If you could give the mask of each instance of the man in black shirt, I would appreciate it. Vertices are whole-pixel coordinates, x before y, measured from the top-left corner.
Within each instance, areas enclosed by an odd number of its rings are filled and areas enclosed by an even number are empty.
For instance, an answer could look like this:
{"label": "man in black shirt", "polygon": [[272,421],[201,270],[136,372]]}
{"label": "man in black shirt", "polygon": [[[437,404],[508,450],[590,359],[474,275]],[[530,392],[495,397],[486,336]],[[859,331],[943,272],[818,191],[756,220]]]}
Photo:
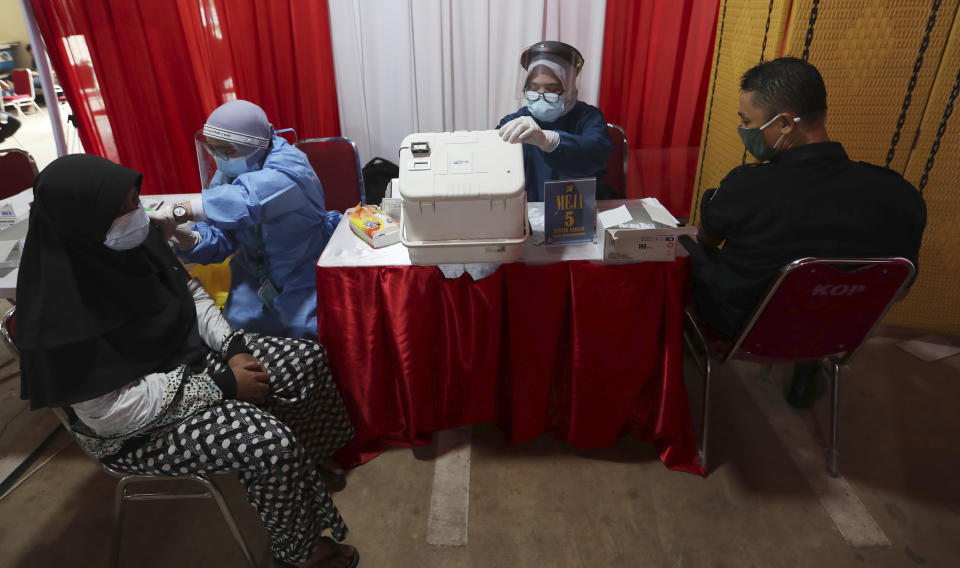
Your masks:
{"label": "man in black shirt", "polygon": [[[830,142],[826,129],[826,91],[822,78],[814,65],[796,58],[782,58],[763,63],[745,72],[741,81],[739,133],[748,151],[763,163],[741,166],[731,171],[716,189],[706,191],[701,202],[698,245],[686,242],[691,251],[693,292],[701,317],[713,328],[731,338],[736,335],[782,266],[801,257],[848,257],[903,256],[916,265],[926,218],[926,207],[920,193],[894,170],[850,160],[839,142]],[[796,406],[810,406],[816,363],[798,365],[789,401]]]}

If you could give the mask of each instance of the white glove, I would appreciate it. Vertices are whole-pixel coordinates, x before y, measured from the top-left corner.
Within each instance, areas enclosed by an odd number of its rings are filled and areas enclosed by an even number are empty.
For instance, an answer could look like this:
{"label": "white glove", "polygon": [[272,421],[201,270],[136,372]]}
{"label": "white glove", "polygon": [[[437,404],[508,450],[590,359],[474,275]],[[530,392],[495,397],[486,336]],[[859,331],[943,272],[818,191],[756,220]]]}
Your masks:
{"label": "white glove", "polygon": [[174,244],[183,251],[190,251],[201,241],[201,236],[199,232],[191,229],[191,223],[185,223],[175,227],[173,235],[168,239]]}
{"label": "white glove", "polygon": [[159,229],[164,240],[170,240],[177,228],[177,224],[174,218],[173,211],[173,205],[171,204],[156,210],[147,211],[148,216],[155,226]]}
{"label": "white glove", "polygon": [[551,152],[558,146],[560,139],[558,132],[550,130],[542,130],[532,116],[521,116],[510,121],[498,130],[500,137],[505,141],[511,143],[525,143],[534,145],[546,152]]}
{"label": "white glove", "polygon": [[170,204],[159,209],[147,212],[147,215],[160,231],[163,239],[171,242],[184,251],[190,251],[200,242],[201,238],[199,232],[191,230],[191,223],[186,223],[178,225],[174,217],[173,211],[174,205]]}

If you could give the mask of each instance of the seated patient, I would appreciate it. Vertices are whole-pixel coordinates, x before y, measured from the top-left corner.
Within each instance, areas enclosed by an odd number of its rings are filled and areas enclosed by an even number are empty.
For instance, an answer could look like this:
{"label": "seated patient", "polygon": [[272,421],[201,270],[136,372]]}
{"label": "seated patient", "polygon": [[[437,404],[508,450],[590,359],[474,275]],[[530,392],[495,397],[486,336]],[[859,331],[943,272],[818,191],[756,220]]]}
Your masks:
{"label": "seated patient", "polygon": [[[252,335],[230,327],[196,279],[192,281],[157,230],[151,226],[139,198],[142,175],[94,155],[67,155],[54,161],[38,175],[18,280],[18,345],[21,351],[21,397],[30,400],[31,407],[70,407],[78,419],[73,426],[83,449],[110,466],[126,472],[171,475],[236,471],[271,537],[273,555],[281,562],[314,567],[355,566],[359,555],[353,547],[337,544],[348,532],[318,472],[317,465],[352,438],[354,432],[328,369],[324,349],[313,341]],[[320,535],[328,528],[334,539]]]}
{"label": "seated patient", "polygon": [[573,46],[557,41],[546,41],[534,44],[521,54],[521,64],[526,74],[523,89],[526,104],[516,112],[503,117],[497,127],[502,139],[511,143],[523,143],[526,191],[528,201],[544,201],[544,181],[590,177],[597,177],[597,199],[611,199],[617,197],[612,189],[600,180],[606,173],[605,164],[614,151],[605,119],[600,109],[578,100],[578,80],[584,57]]}
{"label": "seated patient", "polygon": [[[691,254],[693,291],[700,315],[712,327],[730,338],[736,335],[783,265],[802,257],[905,257],[916,265],[926,220],[926,206],[920,193],[896,171],[849,159],[842,145],[829,139],[826,128],[826,89],[819,71],[807,61],[788,57],[765,62],[747,71],[741,79],[739,134],[749,152],[763,163],[735,167],[721,182],[719,188],[705,191],[700,205],[699,246],[683,238]],[[795,407],[809,406],[813,400],[813,379],[815,364],[798,365],[789,399]]]}

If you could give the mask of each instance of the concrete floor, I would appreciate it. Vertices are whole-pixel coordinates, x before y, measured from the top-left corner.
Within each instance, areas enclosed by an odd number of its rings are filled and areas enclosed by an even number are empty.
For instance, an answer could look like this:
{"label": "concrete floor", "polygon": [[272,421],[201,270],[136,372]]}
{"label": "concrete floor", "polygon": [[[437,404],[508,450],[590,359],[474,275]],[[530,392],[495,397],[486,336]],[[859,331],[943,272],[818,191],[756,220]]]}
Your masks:
{"label": "concrete floor", "polygon": [[[706,479],[668,470],[658,461],[652,447],[626,436],[610,449],[583,453],[546,437],[519,446],[505,446],[496,427],[473,427],[469,492],[469,543],[459,547],[439,547],[426,544],[434,469],[430,449],[395,449],[350,472],[347,488],[334,497],[351,530],[348,541],[361,551],[361,567],[465,567],[545,566],[558,567],[650,567],[960,566],[960,499],[957,403],[960,396],[960,356],[926,364],[895,347],[906,334],[888,330],[871,340],[845,376],[841,402],[841,473],[889,540],[890,546],[859,548],[849,546],[746,389],[777,388],[785,373],[765,385],[741,368],[721,367],[715,385],[711,473]],[[114,483],[67,439],[65,449],[0,502],[0,567],[105,566]],[[241,558],[211,503],[157,502],[130,504],[124,528],[122,565],[146,567],[193,566],[214,567],[241,566]],[[227,494],[253,547],[269,566],[266,536],[236,481],[226,478]],[[803,413],[809,427],[823,440],[827,405],[821,401],[813,413]],[[688,387],[694,399],[701,393],[694,365],[688,363]]]}
{"label": "concrete floor", "polygon": [[[37,163],[38,171],[42,169],[57,157],[56,147],[49,112],[44,104],[40,104],[41,111],[19,117],[13,107],[7,107],[7,113],[21,121],[21,128],[11,137],[5,140],[0,145],[0,149],[15,148],[25,150],[31,154]],[[65,140],[67,144],[69,153],[82,153],[83,149],[74,127],[66,122],[67,116],[70,112],[68,105],[61,105],[61,118],[65,126]]]}

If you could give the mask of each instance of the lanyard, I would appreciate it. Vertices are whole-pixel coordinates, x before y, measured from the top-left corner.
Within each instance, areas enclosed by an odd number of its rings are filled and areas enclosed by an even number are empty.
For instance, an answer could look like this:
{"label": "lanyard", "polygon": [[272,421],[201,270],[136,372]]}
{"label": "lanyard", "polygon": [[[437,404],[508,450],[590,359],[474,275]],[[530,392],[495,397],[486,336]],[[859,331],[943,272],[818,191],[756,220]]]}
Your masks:
{"label": "lanyard", "polygon": [[253,239],[256,250],[256,255],[253,259],[257,265],[257,270],[259,279],[262,283],[265,279],[265,269],[266,257],[265,246],[263,238],[263,233],[262,224],[257,224],[254,228],[250,228],[249,231],[252,239]]}

